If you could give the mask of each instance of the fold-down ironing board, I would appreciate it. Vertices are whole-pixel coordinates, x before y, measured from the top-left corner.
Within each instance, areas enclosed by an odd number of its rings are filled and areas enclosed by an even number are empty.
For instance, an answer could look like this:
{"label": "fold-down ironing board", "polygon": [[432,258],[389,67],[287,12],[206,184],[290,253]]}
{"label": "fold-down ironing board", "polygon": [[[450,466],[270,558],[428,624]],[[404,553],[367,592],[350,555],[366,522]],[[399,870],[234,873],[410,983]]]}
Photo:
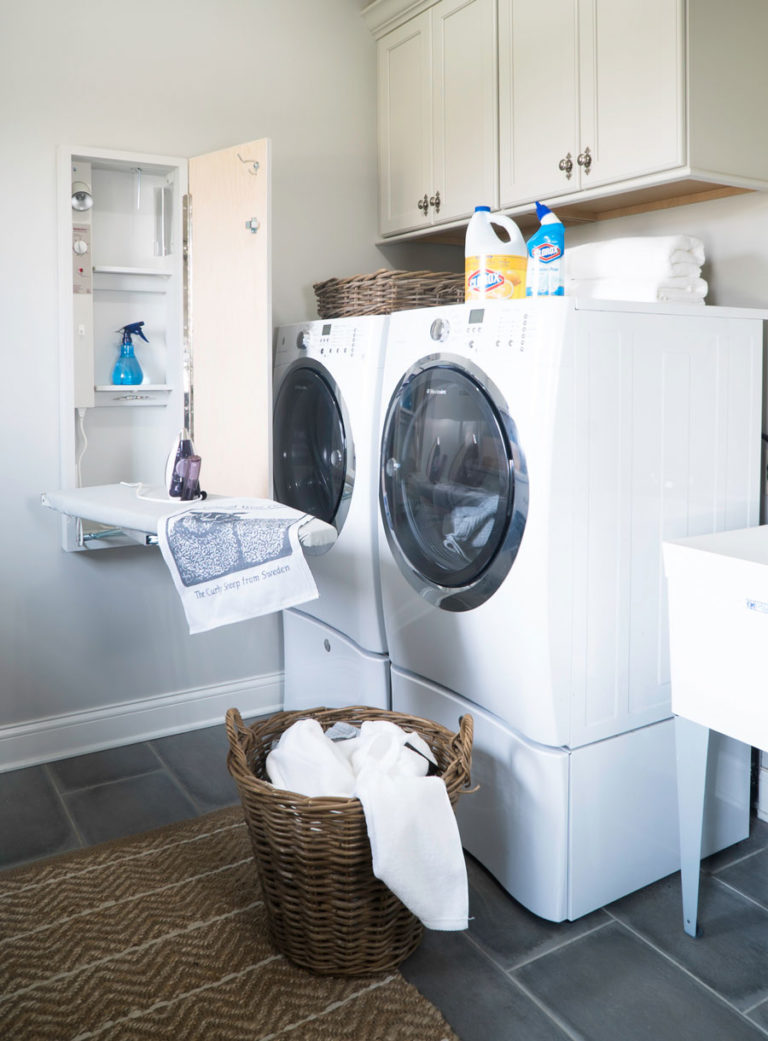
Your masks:
{"label": "fold-down ironing board", "polygon": [[[113,484],[60,490],[42,493],[41,500],[44,505],[63,514],[106,525],[115,534],[122,534],[146,545],[155,544],[157,540],[158,522],[163,516],[188,509],[192,503],[164,497],[164,490],[132,484]],[[321,550],[336,541],[337,533],[334,527],[314,517],[309,517],[299,530],[299,539],[305,554]],[[214,502],[221,496],[209,495],[207,501]]]}

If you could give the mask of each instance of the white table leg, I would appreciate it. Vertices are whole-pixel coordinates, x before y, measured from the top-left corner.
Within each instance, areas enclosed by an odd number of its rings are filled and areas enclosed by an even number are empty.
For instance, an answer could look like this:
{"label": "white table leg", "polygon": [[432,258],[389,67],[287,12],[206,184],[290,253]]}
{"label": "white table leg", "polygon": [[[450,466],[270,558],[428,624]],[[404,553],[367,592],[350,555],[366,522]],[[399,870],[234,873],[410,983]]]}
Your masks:
{"label": "white table leg", "polygon": [[694,938],[697,933],[697,920],[703,816],[708,749],[710,732],[708,728],[677,715],[675,719],[675,727],[682,891],[684,930]]}

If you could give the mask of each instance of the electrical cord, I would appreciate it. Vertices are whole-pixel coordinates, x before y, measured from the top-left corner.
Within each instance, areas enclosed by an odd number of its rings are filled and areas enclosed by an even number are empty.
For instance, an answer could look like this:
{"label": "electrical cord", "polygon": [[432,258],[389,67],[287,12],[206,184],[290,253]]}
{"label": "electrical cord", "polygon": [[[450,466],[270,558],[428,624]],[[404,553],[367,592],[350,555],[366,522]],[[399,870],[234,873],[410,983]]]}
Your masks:
{"label": "electrical cord", "polygon": [[[131,487],[136,489],[136,497],[145,501],[171,503],[178,503],[182,501],[178,498],[167,495],[160,496],[145,494],[144,489],[149,490],[151,487],[141,482],[132,482],[120,481],[121,486]],[[189,501],[191,502],[204,500],[207,496],[207,492],[201,491],[198,497]]]}
{"label": "electrical cord", "polygon": [[77,407],[79,433],[81,442],[81,447],[76,459],[76,476],[78,488],[82,486],[82,475],[81,466],[83,457],[87,448],[88,442],[85,430],[85,415],[86,409],[83,407]]}

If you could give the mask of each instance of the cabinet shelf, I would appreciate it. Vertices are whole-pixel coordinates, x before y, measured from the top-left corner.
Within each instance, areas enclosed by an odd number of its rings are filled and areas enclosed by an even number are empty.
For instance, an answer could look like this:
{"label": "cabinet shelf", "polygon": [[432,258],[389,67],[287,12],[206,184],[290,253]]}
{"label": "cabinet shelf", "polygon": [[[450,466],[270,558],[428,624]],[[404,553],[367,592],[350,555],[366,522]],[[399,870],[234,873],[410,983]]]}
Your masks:
{"label": "cabinet shelf", "polygon": [[113,266],[93,265],[94,281],[93,292],[105,292],[145,293],[165,294],[167,290],[172,273],[155,269],[123,266]]}
{"label": "cabinet shelf", "polygon": [[171,277],[171,273],[155,269],[121,266],[110,266],[94,265],[93,268],[94,273],[105,274],[151,276],[166,279]]}
{"label": "cabinet shelf", "polygon": [[97,391],[126,391],[130,392],[145,391],[169,391],[173,388],[167,384],[136,384],[132,385],[126,384],[107,384],[105,385],[96,385],[94,389]]}
{"label": "cabinet shelf", "polygon": [[153,384],[119,385],[107,384],[94,386],[95,396],[94,405],[98,407],[103,406],[130,407],[139,406],[162,406],[166,405],[173,389],[169,384]]}

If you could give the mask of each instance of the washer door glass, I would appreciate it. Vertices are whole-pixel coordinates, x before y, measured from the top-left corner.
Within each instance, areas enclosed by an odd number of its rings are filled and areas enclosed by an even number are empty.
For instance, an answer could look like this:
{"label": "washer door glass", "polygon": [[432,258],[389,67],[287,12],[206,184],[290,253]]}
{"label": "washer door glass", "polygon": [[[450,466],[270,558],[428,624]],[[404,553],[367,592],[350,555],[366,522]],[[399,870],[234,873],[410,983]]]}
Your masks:
{"label": "washer door glass", "polygon": [[418,366],[405,377],[392,399],[385,422],[382,444],[381,509],[389,544],[403,574],[425,598],[447,610],[464,610],[479,605],[499,587],[518,550],[527,512],[527,478],[513,423],[493,400],[496,395],[464,366],[442,363]]}
{"label": "washer door glass", "polygon": [[347,452],[344,420],[340,401],[330,380],[311,367],[299,365],[288,372],[279,389],[274,406],[273,435],[273,464],[275,496],[278,501],[341,527],[341,508],[347,481]]}

